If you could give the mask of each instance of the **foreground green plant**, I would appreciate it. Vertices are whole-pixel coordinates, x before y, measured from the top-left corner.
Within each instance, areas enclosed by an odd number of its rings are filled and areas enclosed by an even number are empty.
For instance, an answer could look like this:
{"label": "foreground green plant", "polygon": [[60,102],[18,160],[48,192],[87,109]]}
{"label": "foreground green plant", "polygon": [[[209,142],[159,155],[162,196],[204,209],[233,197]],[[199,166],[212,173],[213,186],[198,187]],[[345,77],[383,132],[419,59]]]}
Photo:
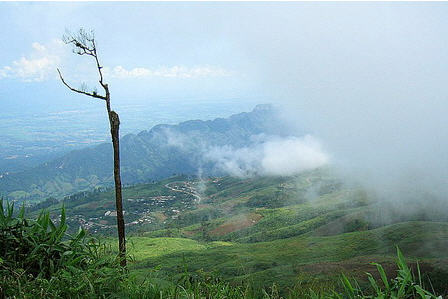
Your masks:
{"label": "foreground green plant", "polygon": [[20,210],[17,216],[14,215],[14,205],[7,202],[5,208],[2,200],[0,200],[0,297],[33,298],[42,297],[89,298],[104,297],[112,295],[118,291],[119,283],[125,275],[122,270],[117,264],[116,256],[109,254],[109,249],[94,238],[88,237],[85,230],[81,229],[73,236],[68,235],[66,222],[65,209],[62,208],[59,224],[55,224],[50,218],[49,213],[42,211],[36,220],[25,219],[24,207]]}
{"label": "foreground green plant", "polygon": [[186,271],[176,284],[170,287],[162,288],[150,279],[140,283],[128,283],[126,291],[122,294],[131,298],[184,299],[241,299],[297,299],[301,298],[320,299],[389,299],[405,299],[409,298],[434,299],[441,299],[443,296],[438,296],[424,288],[419,266],[417,265],[417,275],[415,276],[408,265],[400,250],[397,247],[397,258],[396,263],[398,267],[397,276],[389,281],[381,264],[373,263],[377,268],[380,277],[377,281],[371,273],[366,273],[372,290],[362,289],[356,280],[351,281],[343,274],[341,278],[342,292],[327,289],[321,285],[314,285],[312,289],[302,286],[300,280],[295,287],[285,294],[279,290],[275,284],[268,290],[254,289],[251,285],[239,286],[234,286],[226,282],[203,273],[190,273]]}
{"label": "foreground green plant", "polygon": [[372,274],[367,273],[372,292],[362,289],[356,280],[350,280],[343,274],[341,280],[344,292],[336,292],[321,284],[316,285],[302,284],[300,280],[295,287],[285,294],[274,285],[268,290],[257,289],[248,284],[236,286],[203,272],[188,273],[187,268],[178,281],[163,286],[152,277],[140,282],[120,266],[117,254],[81,229],[73,236],[67,234],[65,210],[63,207],[59,223],[55,224],[51,219],[48,212],[43,212],[34,220],[26,219],[23,207],[15,216],[13,206],[6,202],[6,209],[0,199],[0,298],[137,298],[160,299],[288,299],[309,298],[316,299],[327,298],[348,299],[369,298],[384,299],[389,298],[404,299],[411,298],[434,299],[442,298],[424,288],[418,263],[416,277],[397,247],[397,276],[389,281],[382,265],[373,263],[377,268],[380,278],[376,281]]}
{"label": "foreground green plant", "polygon": [[350,281],[345,275],[342,275],[342,280],[345,291],[345,296],[337,296],[337,298],[348,298],[352,299],[359,298],[374,298],[378,299],[387,298],[395,299],[416,298],[428,299],[433,298],[443,298],[429,291],[424,289],[419,265],[417,262],[417,276],[412,272],[399,248],[397,248],[397,258],[396,263],[398,267],[397,276],[393,279],[389,281],[387,278],[384,268],[378,263],[371,263],[375,265],[380,276],[380,281],[376,281],[371,273],[367,273],[367,275],[370,285],[374,292],[374,295],[364,295],[362,290],[357,282],[353,284]]}

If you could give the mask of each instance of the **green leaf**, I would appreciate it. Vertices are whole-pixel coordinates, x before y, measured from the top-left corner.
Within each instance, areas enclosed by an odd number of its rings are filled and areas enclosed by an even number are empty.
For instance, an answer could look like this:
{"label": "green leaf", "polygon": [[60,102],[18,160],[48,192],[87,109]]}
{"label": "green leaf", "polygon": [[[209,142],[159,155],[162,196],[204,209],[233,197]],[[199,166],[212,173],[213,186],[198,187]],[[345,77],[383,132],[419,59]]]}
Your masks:
{"label": "green leaf", "polygon": [[397,260],[397,264],[400,270],[404,270],[405,272],[409,272],[410,274],[410,271],[408,267],[405,259],[402,253],[398,247],[397,245],[397,256],[398,256]]}
{"label": "green leaf", "polygon": [[342,275],[342,280],[344,288],[348,293],[349,298],[355,298],[355,290],[350,282],[347,277],[343,274]]}
{"label": "green leaf", "polygon": [[25,213],[25,205],[23,204],[19,212],[18,217],[18,218],[23,219],[24,219]]}
{"label": "green leaf", "polygon": [[60,226],[64,226],[66,222],[66,212],[64,203],[61,210],[60,225]]}
{"label": "green leaf", "polygon": [[368,273],[366,273],[368,277],[368,279],[372,287],[375,291],[378,296],[383,295],[382,291],[381,290],[377,284],[374,278],[373,278],[372,274]]}
{"label": "green leaf", "polygon": [[376,266],[381,278],[384,285],[386,289],[386,291],[389,291],[390,289],[389,281],[388,280],[384,269],[380,264],[376,263],[371,263],[371,264]]}

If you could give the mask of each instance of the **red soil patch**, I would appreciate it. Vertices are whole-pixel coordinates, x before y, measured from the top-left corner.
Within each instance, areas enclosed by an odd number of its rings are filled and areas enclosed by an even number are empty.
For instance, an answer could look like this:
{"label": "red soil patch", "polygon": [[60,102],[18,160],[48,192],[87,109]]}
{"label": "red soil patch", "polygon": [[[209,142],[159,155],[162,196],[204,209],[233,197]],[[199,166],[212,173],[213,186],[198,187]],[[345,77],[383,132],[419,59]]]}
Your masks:
{"label": "red soil patch", "polygon": [[[398,268],[394,259],[388,258],[382,258],[378,256],[374,256],[370,257],[359,257],[343,261],[335,262],[324,262],[293,266],[293,271],[296,273],[305,273],[312,276],[321,275],[326,275],[331,276],[335,274],[340,275],[342,272],[361,281],[367,281],[367,277],[366,272],[370,272],[375,279],[380,282],[380,276],[375,265],[370,264],[373,261],[377,262],[382,265],[382,266],[386,273],[388,278],[394,278],[397,274]],[[428,273],[435,270],[437,266],[427,262],[420,262],[419,265],[421,273]],[[408,260],[408,264],[415,275],[417,272],[417,263]]]}
{"label": "red soil patch", "polygon": [[86,208],[89,209],[97,209],[99,206],[97,202],[91,202],[87,204]]}
{"label": "red soil patch", "polygon": [[221,225],[211,231],[210,230],[210,235],[220,236],[239,230],[249,227],[257,223],[263,216],[259,214],[254,213],[250,213],[252,214],[245,215],[242,217],[237,218],[233,218],[232,220]]}
{"label": "red soil patch", "polygon": [[155,212],[153,215],[156,219],[160,221],[164,221],[168,218],[164,213],[160,212]]}
{"label": "red soil patch", "polygon": [[186,230],[181,232],[186,236],[190,237],[194,236],[197,232],[197,230],[191,231]]}

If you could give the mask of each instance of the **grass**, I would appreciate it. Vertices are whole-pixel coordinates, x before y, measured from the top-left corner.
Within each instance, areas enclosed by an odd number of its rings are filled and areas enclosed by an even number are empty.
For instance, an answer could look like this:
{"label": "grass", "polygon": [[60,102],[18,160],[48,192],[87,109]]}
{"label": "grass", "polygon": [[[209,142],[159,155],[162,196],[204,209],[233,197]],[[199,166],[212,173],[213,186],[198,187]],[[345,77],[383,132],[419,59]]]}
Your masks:
{"label": "grass", "polygon": [[[140,247],[136,247],[134,254],[139,257],[134,267],[140,270],[140,275],[145,273],[141,270],[160,267],[167,277],[175,275],[178,271],[180,265],[184,262],[192,272],[199,271],[218,272],[229,281],[236,281],[249,280],[267,287],[276,282],[283,281],[282,286],[290,286],[294,284],[299,274],[311,278],[319,278],[321,282],[332,282],[337,285],[339,273],[357,268],[356,275],[363,276],[363,269],[368,269],[369,261],[379,260],[389,262],[395,253],[395,246],[399,246],[409,256],[430,262],[432,258],[448,259],[448,223],[418,222],[407,222],[388,226],[368,231],[354,232],[331,236],[315,236],[311,234],[287,239],[249,244],[233,243],[228,246],[211,247],[196,243],[188,249],[170,252],[158,251],[159,254],[138,251]],[[180,248],[183,242],[187,247],[191,240],[183,239],[173,239]],[[158,238],[156,242],[170,242],[168,238]],[[142,238],[142,242],[151,242],[149,237],[147,241]]]}
{"label": "grass", "polygon": [[[396,246],[400,247],[414,265],[417,258],[422,261],[422,271],[435,277],[434,286],[439,281],[440,290],[444,291],[442,282],[448,278],[448,254],[445,250],[448,246],[448,222],[427,221],[428,217],[396,217],[393,223],[388,217],[383,217],[382,211],[363,191],[345,187],[323,170],[317,170],[294,177],[270,177],[243,179],[229,178],[218,178],[208,181],[201,203],[185,209],[174,219],[169,212],[182,204],[182,197],[165,208],[157,207],[150,211],[155,223],[146,224],[137,230],[128,229],[128,251],[135,261],[130,264],[131,274],[135,275],[138,282],[156,279],[158,285],[173,286],[183,277],[187,268],[189,274],[219,277],[226,283],[241,285],[249,284],[257,290],[275,288],[284,296],[289,288],[309,288],[318,292],[330,288],[343,291],[340,282],[341,272],[357,279],[362,288],[368,288],[369,283],[366,271],[375,272],[377,268],[369,263],[374,261],[383,263],[387,275],[395,275],[394,260]],[[84,213],[91,218],[113,209],[112,192],[108,191],[83,194],[65,202],[71,207],[70,213]],[[182,179],[178,177],[162,182],[127,187],[127,197],[140,199],[149,196],[170,194],[164,185],[170,182],[178,182]],[[140,209],[143,203],[134,200],[126,208],[132,214],[134,209]],[[116,247],[116,240],[110,237],[106,242]],[[57,210],[57,205],[50,204],[49,209]],[[379,223],[376,218],[388,220]],[[425,221],[411,221],[418,218]]]}
{"label": "grass", "polygon": [[131,237],[128,241],[129,252],[133,257],[137,261],[141,261],[147,258],[152,258],[172,254],[183,252],[190,252],[199,251],[207,249],[207,246],[198,242],[194,240],[183,238],[155,238],[135,237]]}
{"label": "grass", "polygon": [[[24,218],[24,208],[15,216],[12,206],[6,204],[6,211],[0,201],[0,244],[0,297],[27,298],[43,297],[50,298],[224,298],[271,299],[290,298],[417,298],[436,298],[433,291],[424,288],[424,276],[422,271],[431,258],[448,258],[446,250],[448,243],[448,223],[426,222],[410,222],[391,225],[373,230],[353,232],[330,236],[316,236],[309,232],[297,237],[257,243],[203,242],[184,238],[160,238],[134,237],[129,240],[129,250],[136,260],[130,264],[130,275],[120,267],[113,252],[102,250],[110,247],[99,245],[98,241],[87,237],[87,233],[81,229],[75,237],[68,235],[64,208],[58,224],[53,223],[48,213],[42,211],[36,220]],[[395,268],[391,267],[395,249],[396,243],[413,257],[423,258],[422,267],[414,262],[408,264],[399,250]],[[370,274],[365,275],[366,265],[377,268],[378,275]],[[386,261],[384,267],[372,261]],[[391,274],[396,268],[395,278],[390,281]],[[116,240],[107,238],[109,245]],[[361,272],[366,280],[359,280]]]}

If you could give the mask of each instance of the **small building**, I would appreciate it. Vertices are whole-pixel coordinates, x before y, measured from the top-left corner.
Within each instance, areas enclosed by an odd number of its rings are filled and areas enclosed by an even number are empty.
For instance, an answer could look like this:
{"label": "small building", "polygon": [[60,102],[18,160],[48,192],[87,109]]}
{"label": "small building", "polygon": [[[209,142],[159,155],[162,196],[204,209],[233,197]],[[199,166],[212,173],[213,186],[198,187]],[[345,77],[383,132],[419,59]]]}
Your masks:
{"label": "small building", "polygon": [[[117,216],[117,212],[115,211],[108,211],[106,212],[105,212],[104,216],[116,217]],[[125,211],[123,211],[123,214],[125,214]]]}

